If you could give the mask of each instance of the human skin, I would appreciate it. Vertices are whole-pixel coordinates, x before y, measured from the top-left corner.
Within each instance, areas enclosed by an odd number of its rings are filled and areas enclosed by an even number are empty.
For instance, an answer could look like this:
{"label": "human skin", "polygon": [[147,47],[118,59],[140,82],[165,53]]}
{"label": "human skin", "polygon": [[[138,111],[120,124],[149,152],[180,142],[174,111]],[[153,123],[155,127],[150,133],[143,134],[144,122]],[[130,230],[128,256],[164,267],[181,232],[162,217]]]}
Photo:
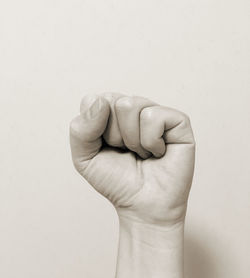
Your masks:
{"label": "human skin", "polygon": [[80,115],[73,119],[70,126],[70,139],[73,162],[77,170],[93,187],[113,204],[118,214],[120,223],[120,232],[116,274],[116,278],[184,278],[183,261],[183,244],[184,224],[188,197],[193,178],[195,151],[195,143],[189,119],[184,113],[171,108],[162,106],[142,97],[126,96],[119,94],[86,95],[81,104]]}

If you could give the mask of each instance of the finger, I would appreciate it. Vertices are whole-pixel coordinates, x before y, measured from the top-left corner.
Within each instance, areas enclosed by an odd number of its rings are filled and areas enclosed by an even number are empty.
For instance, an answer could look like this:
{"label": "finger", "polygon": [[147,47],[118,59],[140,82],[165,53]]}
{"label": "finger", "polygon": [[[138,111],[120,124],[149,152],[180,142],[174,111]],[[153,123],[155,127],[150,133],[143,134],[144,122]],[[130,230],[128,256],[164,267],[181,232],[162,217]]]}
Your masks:
{"label": "finger", "polygon": [[141,157],[145,159],[152,155],[141,146],[140,139],[140,124],[139,126],[140,118],[140,113],[145,107],[149,107],[157,104],[145,98],[139,97],[122,97],[116,101],[115,108],[119,126],[123,141],[126,147],[130,150],[137,153]]}
{"label": "finger", "polygon": [[74,119],[72,121],[70,125],[70,140],[72,156],[74,164],[79,171],[83,169],[86,164],[85,161],[88,161],[96,155],[99,151],[102,145],[102,141],[101,137],[107,125],[110,109],[109,103],[105,99],[101,97],[96,96],[92,97],[88,96],[83,99],[81,106],[81,114]]}
{"label": "finger", "polygon": [[189,119],[185,114],[174,109],[161,106],[156,106],[143,109],[140,116],[140,123],[141,143],[144,148],[153,153],[155,157],[159,157],[163,156],[166,150],[166,144],[190,144],[194,143],[193,134]]}
{"label": "finger", "polygon": [[116,147],[122,148],[124,147],[124,143],[120,131],[116,114],[115,108],[114,106],[116,102],[119,98],[124,97],[124,95],[123,94],[115,93],[105,93],[101,95],[101,96],[105,98],[108,102],[110,106],[110,113],[108,123],[105,131],[103,135],[103,137],[106,143],[111,146]]}

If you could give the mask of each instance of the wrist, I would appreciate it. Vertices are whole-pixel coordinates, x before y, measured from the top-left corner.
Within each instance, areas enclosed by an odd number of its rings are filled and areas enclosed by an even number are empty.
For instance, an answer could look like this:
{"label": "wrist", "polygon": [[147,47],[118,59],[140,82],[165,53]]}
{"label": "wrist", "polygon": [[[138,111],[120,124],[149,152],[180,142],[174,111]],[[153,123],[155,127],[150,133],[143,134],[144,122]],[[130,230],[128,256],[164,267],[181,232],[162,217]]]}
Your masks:
{"label": "wrist", "polygon": [[127,277],[134,278],[142,277],[147,278],[151,278],[155,277],[160,278],[183,278],[183,244],[184,220],[174,223],[162,225],[150,224],[129,218],[123,215],[119,215],[120,225],[120,234],[117,267],[117,278],[123,278]]}

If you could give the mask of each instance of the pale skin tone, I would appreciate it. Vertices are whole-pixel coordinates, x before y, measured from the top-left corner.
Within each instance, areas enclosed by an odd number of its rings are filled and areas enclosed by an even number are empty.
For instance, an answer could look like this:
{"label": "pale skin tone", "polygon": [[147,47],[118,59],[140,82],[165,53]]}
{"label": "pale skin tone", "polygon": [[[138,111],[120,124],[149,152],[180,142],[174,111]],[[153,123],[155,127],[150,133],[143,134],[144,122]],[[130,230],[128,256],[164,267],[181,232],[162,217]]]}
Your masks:
{"label": "pale skin tone", "polygon": [[183,263],[183,231],[188,197],[192,181],[194,168],[195,144],[189,118],[183,113],[174,109],[160,105],[142,97],[134,97],[117,94],[88,95],[82,100],[80,114],[71,122],[70,137],[73,162],[78,171],[96,190],[107,198],[114,206],[118,214],[120,222],[120,229],[119,248],[117,261],[116,278],[184,278]]}

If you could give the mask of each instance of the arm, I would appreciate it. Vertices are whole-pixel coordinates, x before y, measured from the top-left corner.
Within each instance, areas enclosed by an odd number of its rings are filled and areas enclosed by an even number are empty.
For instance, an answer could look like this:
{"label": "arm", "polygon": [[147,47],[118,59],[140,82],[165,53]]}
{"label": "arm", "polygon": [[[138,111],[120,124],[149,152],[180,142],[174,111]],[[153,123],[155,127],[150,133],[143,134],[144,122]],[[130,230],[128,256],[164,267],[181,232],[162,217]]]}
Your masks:
{"label": "arm", "polygon": [[71,146],[73,162],[78,171],[93,187],[113,204],[119,216],[120,224],[120,235],[117,265],[116,278],[164,278],[183,278],[183,235],[187,201],[193,177],[195,145],[190,122],[186,115],[174,109],[158,105],[151,101],[140,97],[129,97],[116,94],[86,97],[82,101],[80,115],[71,122]]}
{"label": "arm", "polygon": [[183,278],[183,231],[184,223],[182,221],[173,225],[158,227],[152,225],[136,222],[132,222],[128,219],[121,216],[120,219],[120,233],[119,246],[116,278],[137,278],[139,277],[150,278],[154,277],[159,278]]}

